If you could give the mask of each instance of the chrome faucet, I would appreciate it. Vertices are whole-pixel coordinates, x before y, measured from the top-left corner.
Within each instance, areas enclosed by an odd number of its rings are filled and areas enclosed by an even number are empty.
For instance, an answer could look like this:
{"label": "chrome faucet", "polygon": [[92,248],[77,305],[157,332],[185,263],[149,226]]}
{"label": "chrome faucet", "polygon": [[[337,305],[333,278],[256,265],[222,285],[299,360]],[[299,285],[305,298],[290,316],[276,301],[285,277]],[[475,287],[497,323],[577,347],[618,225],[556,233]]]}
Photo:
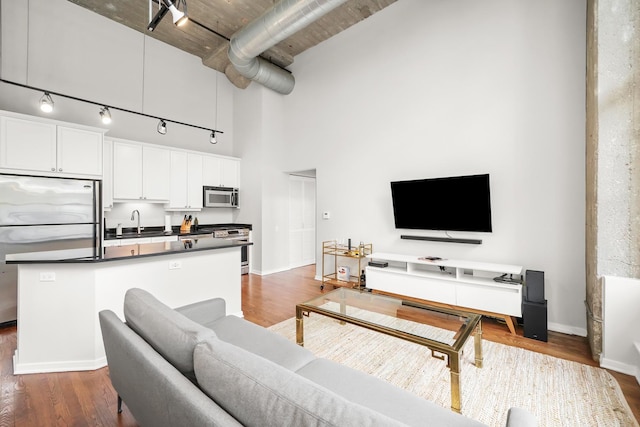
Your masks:
{"label": "chrome faucet", "polygon": [[143,227],[140,226],[140,215],[139,210],[135,209],[137,210],[133,210],[131,216],[131,220],[133,221],[135,217],[136,212],[137,214],[137,234],[141,234],[141,230],[143,230]]}

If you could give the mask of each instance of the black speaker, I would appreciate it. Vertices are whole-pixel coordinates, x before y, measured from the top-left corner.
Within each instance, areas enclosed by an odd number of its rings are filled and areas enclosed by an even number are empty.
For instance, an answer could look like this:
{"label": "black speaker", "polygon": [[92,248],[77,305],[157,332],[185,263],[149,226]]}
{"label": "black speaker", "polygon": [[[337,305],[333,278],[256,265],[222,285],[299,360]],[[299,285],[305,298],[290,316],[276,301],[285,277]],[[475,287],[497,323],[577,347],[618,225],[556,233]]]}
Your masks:
{"label": "black speaker", "polygon": [[547,319],[547,302],[540,303],[525,301],[523,301],[523,308],[524,336],[530,338],[546,342],[548,340]]}
{"label": "black speaker", "polygon": [[544,286],[544,271],[526,270],[525,274],[524,297],[525,301],[539,303],[545,303]]}

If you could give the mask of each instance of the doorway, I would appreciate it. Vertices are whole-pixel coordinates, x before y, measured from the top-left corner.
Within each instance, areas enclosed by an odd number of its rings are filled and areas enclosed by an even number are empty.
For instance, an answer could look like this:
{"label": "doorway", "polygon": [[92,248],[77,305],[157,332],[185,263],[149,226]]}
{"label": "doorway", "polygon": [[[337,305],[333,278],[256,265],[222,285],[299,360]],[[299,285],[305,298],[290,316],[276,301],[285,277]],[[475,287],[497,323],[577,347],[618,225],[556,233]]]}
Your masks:
{"label": "doorway", "polygon": [[315,170],[289,175],[289,268],[295,268],[316,263],[316,185]]}

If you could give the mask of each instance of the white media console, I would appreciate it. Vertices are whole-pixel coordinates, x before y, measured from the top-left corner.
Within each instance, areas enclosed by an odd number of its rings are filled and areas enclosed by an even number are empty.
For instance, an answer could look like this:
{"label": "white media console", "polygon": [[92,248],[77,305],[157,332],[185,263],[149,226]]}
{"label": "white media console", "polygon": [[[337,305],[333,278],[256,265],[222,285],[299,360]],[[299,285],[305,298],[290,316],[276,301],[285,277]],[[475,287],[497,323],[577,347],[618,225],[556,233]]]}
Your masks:
{"label": "white media console", "polygon": [[496,282],[493,278],[504,274],[511,275],[522,275],[522,266],[447,259],[430,260],[416,256],[385,253],[374,253],[367,257],[373,261],[388,262],[388,267],[375,267],[370,265],[366,267],[366,286],[376,292],[432,302],[443,306],[461,308],[481,314],[504,319],[511,333],[515,334],[515,328],[512,317],[522,317],[522,285],[518,283],[510,283]]}

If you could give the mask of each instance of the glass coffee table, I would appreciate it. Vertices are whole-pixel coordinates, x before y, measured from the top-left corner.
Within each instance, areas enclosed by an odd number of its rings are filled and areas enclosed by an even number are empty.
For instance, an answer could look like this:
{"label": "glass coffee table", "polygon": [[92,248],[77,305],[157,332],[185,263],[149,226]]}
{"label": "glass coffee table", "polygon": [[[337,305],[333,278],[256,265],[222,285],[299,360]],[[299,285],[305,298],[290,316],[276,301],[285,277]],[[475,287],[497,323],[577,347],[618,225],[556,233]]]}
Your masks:
{"label": "glass coffee table", "polygon": [[356,325],[422,345],[430,349],[433,357],[447,361],[447,365],[450,370],[451,382],[451,409],[459,413],[461,409],[460,378],[460,357],[464,346],[470,336],[474,334],[475,344],[475,367],[482,368],[482,340],[481,315],[453,309],[432,306],[427,303],[422,303],[346,288],[339,288],[296,306],[296,340],[298,345],[304,346],[303,318],[312,312],[336,319],[342,322]]}

